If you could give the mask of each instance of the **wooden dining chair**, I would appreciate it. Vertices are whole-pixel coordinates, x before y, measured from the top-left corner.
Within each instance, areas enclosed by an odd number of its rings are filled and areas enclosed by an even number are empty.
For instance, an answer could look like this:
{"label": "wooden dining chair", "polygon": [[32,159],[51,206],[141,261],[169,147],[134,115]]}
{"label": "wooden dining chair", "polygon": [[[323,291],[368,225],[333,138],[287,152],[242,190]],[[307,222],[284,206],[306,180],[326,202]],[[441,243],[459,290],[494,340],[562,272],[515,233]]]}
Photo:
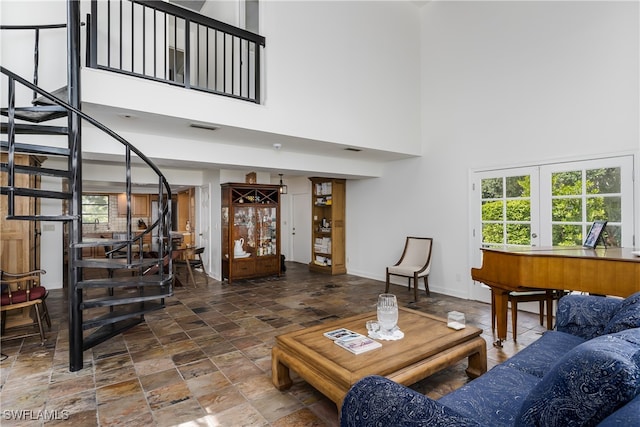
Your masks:
{"label": "wooden dining chair", "polygon": [[204,273],[205,279],[205,283],[208,284],[208,276],[204,270],[204,265],[202,255],[205,249],[203,246],[198,248],[189,248],[185,249],[183,259],[179,259],[175,261],[176,265],[182,265],[186,266],[190,277],[194,287],[197,287],[195,279],[193,273],[193,268],[202,268]]}
{"label": "wooden dining chair", "polygon": [[[10,273],[0,270],[1,302],[0,308],[1,312],[1,333],[4,339],[12,339],[23,338],[38,335],[40,336],[42,345],[44,345],[46,339],[42,322],[45,320],[50,330],[51,326],[51,322],[45,300],[48,295],[47,289],[40,284],[41,275],[46,274],[45,270],[35,270],[24,273]],[[18,328],[37,325],[38,331],[31,333],[25,333],[21,335],[5,337],[5,332],[7,328]],[[17,322],[9,327],[8,322],[8,318],[7,314],[15,311],[17,314],[19,309],[24,314],[23,318],[31,318],[31,322]],[[30,311],[34,310],[35,314]]]}

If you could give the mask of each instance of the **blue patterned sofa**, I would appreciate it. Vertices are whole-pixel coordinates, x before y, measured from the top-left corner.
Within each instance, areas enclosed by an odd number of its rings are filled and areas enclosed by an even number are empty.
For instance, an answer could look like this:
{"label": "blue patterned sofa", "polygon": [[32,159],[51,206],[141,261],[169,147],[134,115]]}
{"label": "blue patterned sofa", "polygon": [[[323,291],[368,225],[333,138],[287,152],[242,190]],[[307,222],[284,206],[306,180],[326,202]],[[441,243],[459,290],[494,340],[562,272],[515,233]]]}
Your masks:
{"label": "blue patterned sofa", "polygon": [[410,389],[379,376],[370,376],[361,380],[352,387],[344,399],[340,419],[342,427],[371,426],[569,426],[640,426],[640,291],[624,300],[597,296],[571,295],[563,297],[558,303],[556,331],[546,331],[543,336],[508,360],[460,388],[436,401]]}

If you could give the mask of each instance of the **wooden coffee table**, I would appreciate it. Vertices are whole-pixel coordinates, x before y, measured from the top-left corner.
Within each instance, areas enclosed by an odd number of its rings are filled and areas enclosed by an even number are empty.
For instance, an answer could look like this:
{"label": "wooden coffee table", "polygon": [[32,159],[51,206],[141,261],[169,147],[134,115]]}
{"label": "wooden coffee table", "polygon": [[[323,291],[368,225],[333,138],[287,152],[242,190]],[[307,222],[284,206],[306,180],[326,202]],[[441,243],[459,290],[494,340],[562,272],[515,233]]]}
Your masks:
{"label": "wooden coffee table", "polygon": [[405,308],[400,308],[398,326],[405,334],[403,339],[395,341],[380,340],[383,347],[356,355],[340,347],[324,336],[324,332],[343,327],[367,335],[365,321],[377,319],[375,311],[277,336],[272,352],[272,381],[279,390],[287,389],[293,385],[289,374],[290,368],[340,407],[347,392],[354,383],[368,375],[381,375],[403,385],[410,385],[467,357],[469,361],[466,373],[474,379],[487,371],[486,342],[480,335],[483,330],[469,325],[458,331],[448,328],[445,319]]}

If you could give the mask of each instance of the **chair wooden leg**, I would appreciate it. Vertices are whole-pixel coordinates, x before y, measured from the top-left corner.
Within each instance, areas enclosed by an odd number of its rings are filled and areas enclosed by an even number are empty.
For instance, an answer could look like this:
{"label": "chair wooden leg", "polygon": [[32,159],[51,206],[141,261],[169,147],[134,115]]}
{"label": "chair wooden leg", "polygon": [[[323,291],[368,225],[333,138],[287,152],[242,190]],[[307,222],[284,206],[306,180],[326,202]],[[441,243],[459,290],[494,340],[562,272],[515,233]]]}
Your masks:
{"label": "chair wooden leg", "polygon": [[428,283],[428,275],[426,275],[425,277],[424,275],[424,280],[426,292],[427,296],[430,296],[430,291]]}
{"label": "chair wooden leg", "polygon": [[49,330],[51,329],[51,321],[47,306],[45,301],[44,299],[42,300],[43,316],[48,326]]}
{"label": "chair wooden leg", "polygon": [[491,318],[492,318],[491,322],[492,328],[492,332],[495,331],[496,316],[495,309],[495,296],[492,288],[491,290]]}
{"label": "chair wooden leg", "polygon": [[35,310],[37,322],[41,339],[41,345],[45,345],[45,338],[41,315],[39,307],[39,304],[38,304],[33,305],[33,306]]}
{"label": "chair wooden leg", "polygon": [[547,307],[546,311],[547,319],[547,330],[552,330],[553,328],[553,299],[554,291],[547,291],[546,294],[547,298],[546,299],[546,303]]}
{"label": "chair wooden leg", "polygon": [[540,300],[539,303],[539,321],[541,326],[545,325],[544,324],[544,304],[545,300]]}
{"label": "chair wooden leg", "polygon": [[387,293],[389,292],[390,282],[390,275],[387,268],[386,277],[386,282],[385,293]]}
{"label": "chair wooden leg", "polygon": [[200,265],[203,271],[205,278],[205,284],[209,285],[208,284],[208,275],[207,275],[205,270],[204,265],[202,258],[202,257],[199,253],[198,256],[200,261]]}
{"label": "chair wooden leg", "polygon": [[6,323],[6,318],[7,314],[6,311],[2,311],[1,313],[1,317],[0,324],[1,322],[0,329],[0,334],[4,336]]}
{"label": "chair wooden leg", "polygon": [[517,341],[517,303],[515,300],[511,300],[512,321],[512,330],[513,342]]}
{"label": "chair wooden leg", "polygon": [[195,287],[197,287],[195,279],[193,275],[192,269],[191,266],[190,262],[188,259],[185,261],[188,271],[189,275],[194,286]]}
{"label": "chair wooden leg", "polygon": [[[418,302],[418,285],[419,281],[418,280],[418,276],[416,272],[414,275],[414,301],[417,302]],[[411,280],[410,278],[409,280]]]}

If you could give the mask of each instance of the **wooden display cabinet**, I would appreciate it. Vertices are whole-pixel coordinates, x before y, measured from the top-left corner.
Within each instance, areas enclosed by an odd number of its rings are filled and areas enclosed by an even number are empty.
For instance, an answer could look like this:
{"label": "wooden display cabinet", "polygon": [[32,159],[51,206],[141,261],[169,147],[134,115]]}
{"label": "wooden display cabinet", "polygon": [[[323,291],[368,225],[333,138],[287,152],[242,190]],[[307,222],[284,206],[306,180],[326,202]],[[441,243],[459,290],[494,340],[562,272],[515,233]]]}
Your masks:
{"label": "wooden display cabinet", "polygon": [[221,185],[221,223],[222,227],[221,234],[222,277],[230,283],[236,279],[241,279],[281,274],[280,245],[280,228],[279,185],[259,184],[225,183]]}
{"label": "wooden display cabinet", "polygon": [[310,178],[312,185],[312,256],[309,266],[310,270],[334,275],[346,273],[345,236],[346,183],[344,179],[316,178]]}

